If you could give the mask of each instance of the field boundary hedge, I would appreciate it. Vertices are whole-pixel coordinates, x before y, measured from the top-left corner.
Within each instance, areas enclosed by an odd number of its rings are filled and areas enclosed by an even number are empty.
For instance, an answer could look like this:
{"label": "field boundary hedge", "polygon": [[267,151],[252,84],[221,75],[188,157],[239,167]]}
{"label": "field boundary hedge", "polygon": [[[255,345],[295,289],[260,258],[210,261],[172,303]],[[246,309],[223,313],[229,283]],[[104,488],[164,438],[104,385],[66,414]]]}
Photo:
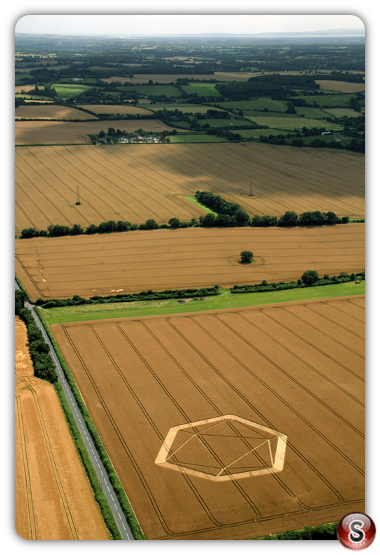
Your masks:
{"label": "field boundary hedge", "polygon": [[197,289],[167,290],[159,292],[154,292],[151,290],[145,291],[135,294],[123,294],[104,296],[94,296],[87,299],[83,298],[76,294],[72,298],[62,299],[42,299],[40,298],[36,300],[36,305],[42,308],[46,309],[67,306],[73,306],[89,304],[101,304],[123,302],[148,301],[155,300],[178,299],[211,296],[219,295],[220,293],[218,284],[212,287]]}
{"label": "field boundary hedge", "polygon": [[288,530],[279,534],[269,535],[257,538],[253,538],[253,540],[337,540],[337,534],[336,534],[338,522],[333,523],[328,523],[321,525],[313,526],[306,526],[302,529],[292,531]]}
{"label": "field boundary hedge", "polygon": [[361,280],[365,280],[365,271],[356,274],[351,272],[350,276],[347,272],[342,272],[337,276],[331,276],[326,275],[322,278],[317,278],[311,283],[302,280],[301,278],[296,281],[288,282],[278,282],[268,283],[264,280],[261,284],[234,285],[230,290],[231,294],[278,291],[291,289],[331,285],[349,282],[357,279]]}
{"label": "field boundary hedge", "polygon": [[[38,298],[35,303],[38,307],[45,309],[94,304],[100,304],[145,301],[179,299],[216,296],[221,294],[219,284],[212,287],[196,289],[169,290],[154,292],[151,290],[135,294],[127,294],[109,295],[104,297],[98,296],[94,296],[86,299],[78,295],[65,299],[46,299]],[[357,280],[365,280],[365,271],[349,274],[343,271],[337,276],[330,276],[326,274],[320,278],[316,272],[312,282],[303,277],[311,271],[307,271],[297,280],[289,282],[274,282],[268,283],[265,279],[259,284],[252,284],[234,285],[230,290],[230,294],[237,294],[261,292],[270,292],[309,287],[339,284]]]}

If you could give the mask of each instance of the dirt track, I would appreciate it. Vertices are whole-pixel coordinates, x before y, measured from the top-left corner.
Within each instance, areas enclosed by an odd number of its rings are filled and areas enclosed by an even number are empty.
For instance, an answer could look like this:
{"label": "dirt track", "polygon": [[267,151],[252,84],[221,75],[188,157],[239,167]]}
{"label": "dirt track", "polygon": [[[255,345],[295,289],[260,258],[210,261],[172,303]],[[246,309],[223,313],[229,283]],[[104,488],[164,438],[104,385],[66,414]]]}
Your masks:
{"label": "dirt track", "polygon": [[[196,288],[216,285],[230,287],[236,284],[259,283],[264,280],[271,281],[288,281],[300,278],[305,270],[317,270],[321,276],[338,274],[342,271],[353,272],[363,271],[365,262],[365,223],[311,228],[248,228],[216,229],[194,228],[174,230],[139,231],[103,235],[16,240],[16,273],[32,298],[66,298],[77,294],[84,297],[122,293],[139,292],[150,289],[157,291],[167,289]],[[248,265],[239,264],[241,250],[250,250],[254,253],[255,263]]]}
{"label": "dirt track", "polygon": [[[155,317],[55,325],[51,328],[72,371],[148,539],[243,539],[339,520],[345,513],[364,509],[364,296],[348,298],[166,317]],[[171,427],[233,414],[287,435],[284,468],[279,472],[220,482],[159,466],[154,462]],[[266,467],[272,463],[255,449],[238,463],[233,461],[253,445],[253,430],[232,424],[209,432],[200,426],[200,438],[184,443],[190,436],[183,431],[171,448],[171,459],[181,466],[216,473],[222,464],[226,474]]]}
{"label": "dirt track", "polygon": [[16,410],[15,427],[15,527],[18,534],[24,539],[37,540],[108,540],[109,535],[80,462],[67,426],[59,401],[52,385],[35,377],[27,346],[26,326],[16,316],[16,340],[15,347],[16,367],[15,406]]}

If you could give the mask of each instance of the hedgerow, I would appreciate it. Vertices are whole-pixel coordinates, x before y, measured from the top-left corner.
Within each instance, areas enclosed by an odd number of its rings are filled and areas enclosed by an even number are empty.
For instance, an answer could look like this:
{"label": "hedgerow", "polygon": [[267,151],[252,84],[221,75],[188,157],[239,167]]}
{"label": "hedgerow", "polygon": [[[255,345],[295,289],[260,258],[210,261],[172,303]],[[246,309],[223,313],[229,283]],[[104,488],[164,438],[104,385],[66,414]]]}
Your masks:
{"label": "hedgerow", "polygon": [[302,529],[293,531],[288,530],[282,533],[260,537],[261,538],[254,538],[254,540],[337,540],[337,534],[336,534],[338,523],[328,523],[323,525],[319,525],[314,527],[306,526]]}
{"label": "hedgerow", "polygon": [[155,292],[151,290],[145,291],[135,294],[121,294],[105,296],[93,296],[88,299],[75,295],[71,298],[63,299],[42,299],[40,298],[36,300],[36,305],[46,309],[51,308],[82,305],[126,302],[145,301],[172,299],[179,299],[219,295],[220,293],[218,284],[216,286],[197,289],[167,290]]}
{"label": "hedgerow", "polygon": [[292,289],[329,285],[348,282],[356,279],[365,280],[365,271],[349,275],[345,272],[341,272],[338,276],[331,276],[326,275],[322,278],[318,278],[313,282],[306,282],[301,279],[289,282],[278,282],[268,283],[264,280],[261,284],[234,285],[230,290],[231,294],[278,291]]}

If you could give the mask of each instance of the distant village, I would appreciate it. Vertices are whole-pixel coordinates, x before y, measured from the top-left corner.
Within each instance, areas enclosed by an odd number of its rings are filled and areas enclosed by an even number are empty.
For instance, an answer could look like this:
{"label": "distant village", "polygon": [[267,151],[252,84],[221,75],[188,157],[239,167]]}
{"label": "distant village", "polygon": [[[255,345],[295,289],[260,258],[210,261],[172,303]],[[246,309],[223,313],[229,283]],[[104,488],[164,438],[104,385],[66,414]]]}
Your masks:
{"label": "distant village", "polygon": [[89,135],[94,145],[95,144],[126,144],[130,143],[139,144],[153,144],[169,142],[168,133],[167,131],[154,133],[145,132],[141,130],[131,133],[121,132],[120,130],[115,131],[109,129],[107,134],[102,131],[97,135]]}
{"label": "distant village", "polygon": [[116,142],[125,143],[155,143],[166,142],[166,137],[160,136],[162,137],[154,136],[144,136],[138,135],[133,137],[127,138],[128,137],[123,137],[118,141]]}

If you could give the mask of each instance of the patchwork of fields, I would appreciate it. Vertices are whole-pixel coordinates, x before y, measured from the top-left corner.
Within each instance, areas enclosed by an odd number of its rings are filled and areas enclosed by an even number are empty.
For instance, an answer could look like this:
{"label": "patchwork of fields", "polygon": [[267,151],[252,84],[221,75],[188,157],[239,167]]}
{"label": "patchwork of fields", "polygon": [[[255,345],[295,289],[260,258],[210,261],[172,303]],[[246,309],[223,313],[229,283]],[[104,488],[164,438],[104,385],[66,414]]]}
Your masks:
{"label": "patchwork of fields", "polygon": [[[308,210],[333,211],[338,215],[362,218],[365,213],[365,185],[364,178],[365,156],[356,153],[315,149],[284,147],[256,144],[227,144],[200,144],[81,146],[26,147],[16,149],[16,235],[26,226],[45,230],[50,224],[71,225],[78,223],[85,227],[110,220],[124,220],[139,224],[150,217],[162,224],[172,217],[187,221],[205,212],[183,198],[201,190],[209,190],[243,206],[251,216],[255,214],[281,215],[290,209],[299,214]],[[61,131],[75,125],[85,131],[92,132],[105,126],[105,122],[70,123],[52,122],[17,122],[15,126],[29,124],[33,137],[39,128],[42,134],[45,127],[58,126],[59,140],[64,141]],[[124,128],[133,123],[133,127],[141,124],[123,120],[113,122],[114,127]],[[76,207],[78,185],[80,189],[81,205]],[[254,196],[249,196],[251,178],[254,186]],[[156,120],[146,120],[151,125]]]}
{"label": "patchwork of fields", "polygon": [[301,527],[339,520],[343,514],[364,510],[364,297],[357,297],[195,314],[55,325],[51,328],[68,363],[148,539],[244,539]]}
{"label": "patchwork of fields", "polygon": [[[142,540],[334,539],[334,524],[348,513],[365,511],[365,109],[365,38],[356,21],[354,33],[327,32],[283,40],[280,21],[266,35],[170,36],[63,35],[15,33],[15,232],[16,314],[34,304],[68,380],[61,390],[50,367],[47,343],[16,316],[15,333],[15,528],[20,537],[32,540]],[[290,210],[300,216],[298,222],[348,222],[328,225],[253,227],[249,224],[275,223]],[[72,429],[63,397],[71,392],[83,418]],[[102,459],[87,468],[82,448]],[[205,190],[208,194],[208,208],[197,201]],[[242,263],[245,254],[254,256],[252,263]],[[323,218],[304,213],[324,212]],[[290,222],[289,214],[278,223]]]}
{"label": "patchwork of fields", "polygon": [[[365,262],[365,224],[310,228],[246,228],[218,229],[192,228],[173,230],[139,231],[103,235],[16,240],[16,272],[32,298],[66,298],[77,294],[84,297],[155,290],[195,288],[217,285],[228,288],[236,284],[258,283],[262,281],[287,281],[299,279],[305,270],[316,270],[322,277],[326,273],[333,275],[342,271],[355,272],[363,271]],[[241,250],[253,250],[256,263],[242,266],[239,262]]]}

